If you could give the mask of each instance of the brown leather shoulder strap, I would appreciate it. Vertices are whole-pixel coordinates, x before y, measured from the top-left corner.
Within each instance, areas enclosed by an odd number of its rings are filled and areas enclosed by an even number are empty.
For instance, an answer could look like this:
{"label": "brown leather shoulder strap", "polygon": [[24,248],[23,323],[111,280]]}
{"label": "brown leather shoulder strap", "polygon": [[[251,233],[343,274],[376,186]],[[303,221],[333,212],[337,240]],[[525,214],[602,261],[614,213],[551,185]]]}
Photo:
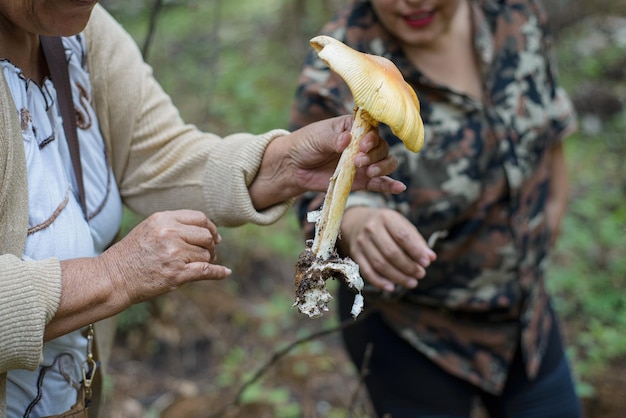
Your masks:
{"label": "brown leather shoulder strap", "polygon": [[86,200],[83,179],[79,145],[77,136],[76,115],[72,98],[68,67],[64,48],[60,37],[53,37],[41,36],[40,39],[43,51],[48,64],[49,71],[57,93],[57,98],[63,122],[64,131],[69,147],[73,168],[77,181],[80,203],[85,217],[87,218],[87,213]]}

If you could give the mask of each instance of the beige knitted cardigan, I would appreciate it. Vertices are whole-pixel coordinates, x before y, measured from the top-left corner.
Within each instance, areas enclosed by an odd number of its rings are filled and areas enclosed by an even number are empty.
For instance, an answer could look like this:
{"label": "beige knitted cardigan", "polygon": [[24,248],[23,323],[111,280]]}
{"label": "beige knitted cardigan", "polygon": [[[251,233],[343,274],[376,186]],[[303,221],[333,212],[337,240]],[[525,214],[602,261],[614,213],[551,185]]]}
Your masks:
{"label": "beige knitted cardigan", "polygon": [[[280,129],[260,135],[238,134],[223,138],[202,132],[182,121],[177,110],[152,76],[151,68],[145,64],[134,41],[101,6],[96,6],[85,32],[88,48],[88,63],[93,89],[93,102],[124,203],[137,212],[146,215],[155,211],[185,208],[201,210],[218,225],[234,226],[249,222],[264,225],[272,223],[285,213],[292,202],[286,202],[258,213],[251,203],[247,188],[257,172],[264,151],[270,140],[287,133]],[[45,324],[54,316],[60,300],[61,288],[61,273],[59,260],[53,258],[34,262],[21,261],[28,223],[27,180],[22,136],[15,107],[4,76],[0,74],[0,370],[0,417],[6,416],[6,371],[17,368],[36,369],[42,357],[42,342]],[[101,357],[107,357],[109,342],[113,335],[113,327],[101,325],[96,329]]]}

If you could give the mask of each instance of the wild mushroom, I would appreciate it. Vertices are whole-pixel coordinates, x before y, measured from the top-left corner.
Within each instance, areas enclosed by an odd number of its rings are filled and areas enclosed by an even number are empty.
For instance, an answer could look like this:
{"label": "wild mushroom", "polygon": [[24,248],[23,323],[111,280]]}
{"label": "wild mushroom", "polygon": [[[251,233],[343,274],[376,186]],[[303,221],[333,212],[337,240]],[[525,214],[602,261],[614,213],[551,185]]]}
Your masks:
{"label": "wild mushroom", "polygon": [[310,317],[318,317],[328,310],[327,304],[332,298],[326,288],[326,280],[338,274],[344,278],[349,286],[357,291],[351,314],[355,317],[362,311],[363,299],[360,293],[363,283],[357,264],[348,257],[340,258],[335,249],[344,211],[357,168],[354,163],[361,138],[381,122],[389,126],[394,134],[400,138],[409,150],[417,152],[421,149],[424,139],[423,123],[421,119],[419,102],[415,93],[392,62],[385,58],[356,51],[330,36],[316,36],[310,42],[322,61],[332,70],[342,77],[350,89],[354,99],[355,111],[351,142],[341,155],[337,168],[330,180],[322,210],[308,213],[307,221],[316,223],[314,240],[307,242],[307,246],[298,259],[295,276],[296,296],[294,306]]}

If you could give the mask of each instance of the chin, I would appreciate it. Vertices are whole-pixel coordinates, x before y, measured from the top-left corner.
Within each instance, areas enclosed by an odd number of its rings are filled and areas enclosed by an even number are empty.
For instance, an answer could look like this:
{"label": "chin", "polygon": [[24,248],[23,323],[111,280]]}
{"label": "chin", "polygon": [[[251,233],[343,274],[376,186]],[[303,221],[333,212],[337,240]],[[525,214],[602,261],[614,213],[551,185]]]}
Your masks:
{"label": "chin", "polygon": [[65,37],[72,36],[78,34],[84,30],[88,23],[90,19],[91,15],[91,10],[87,11],[83,11],[79,13],[74,13],[71,15],[64,17],[61,25],[54,25],[47,34],[49,36],[61,36]]}
{"label": "chin", "polygon": [[61,31],[60,32],[52,36],[70,37],[76,35],[80,33],[85,29],[86,25],[86,22],[84,25],[76,26],[75,26],[71,28],[65,28]]}

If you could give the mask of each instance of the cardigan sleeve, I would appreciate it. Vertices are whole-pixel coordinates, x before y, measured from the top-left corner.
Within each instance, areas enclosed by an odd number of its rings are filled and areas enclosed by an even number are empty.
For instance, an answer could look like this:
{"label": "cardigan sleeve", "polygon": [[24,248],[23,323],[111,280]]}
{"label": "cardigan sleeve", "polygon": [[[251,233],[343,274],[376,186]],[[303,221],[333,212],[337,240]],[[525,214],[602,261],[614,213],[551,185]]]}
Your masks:
{"label": "cardigan sleeve", "polygon": [[58,260],[51,258],[40,261],[24,261],[12,254],[2,254],[0,258],[0,276],[2,280],[2,292],[0,292],[0,374],[18,368],[34,370],[41,360],[43,344],[43,337],[45,326],[52,318],[57,310],[61,295],[61,269]]}
{"label": "cardigan sleeve", "polygon": [[203,132],[183,121],[171,99],[162,89],[153,76],[151,67],[145,63],[134,40],[101,6],[96,6],[85,32],[88,48],[88,62],[94,95],[93,100],[102,132],[109,150],[115,175],[125,204],[145,216],[155,211],[185,208],[203,211],[217,225],[234,226],[249,222],[267,225],[279,219],[292,204],[291,200],[262,211],[255,210],[249,197],[248,188],[260,166],[265,149],[272,140],[289,132],[276,130],[260,135],[241,133],[222,138],[216,135]]}

